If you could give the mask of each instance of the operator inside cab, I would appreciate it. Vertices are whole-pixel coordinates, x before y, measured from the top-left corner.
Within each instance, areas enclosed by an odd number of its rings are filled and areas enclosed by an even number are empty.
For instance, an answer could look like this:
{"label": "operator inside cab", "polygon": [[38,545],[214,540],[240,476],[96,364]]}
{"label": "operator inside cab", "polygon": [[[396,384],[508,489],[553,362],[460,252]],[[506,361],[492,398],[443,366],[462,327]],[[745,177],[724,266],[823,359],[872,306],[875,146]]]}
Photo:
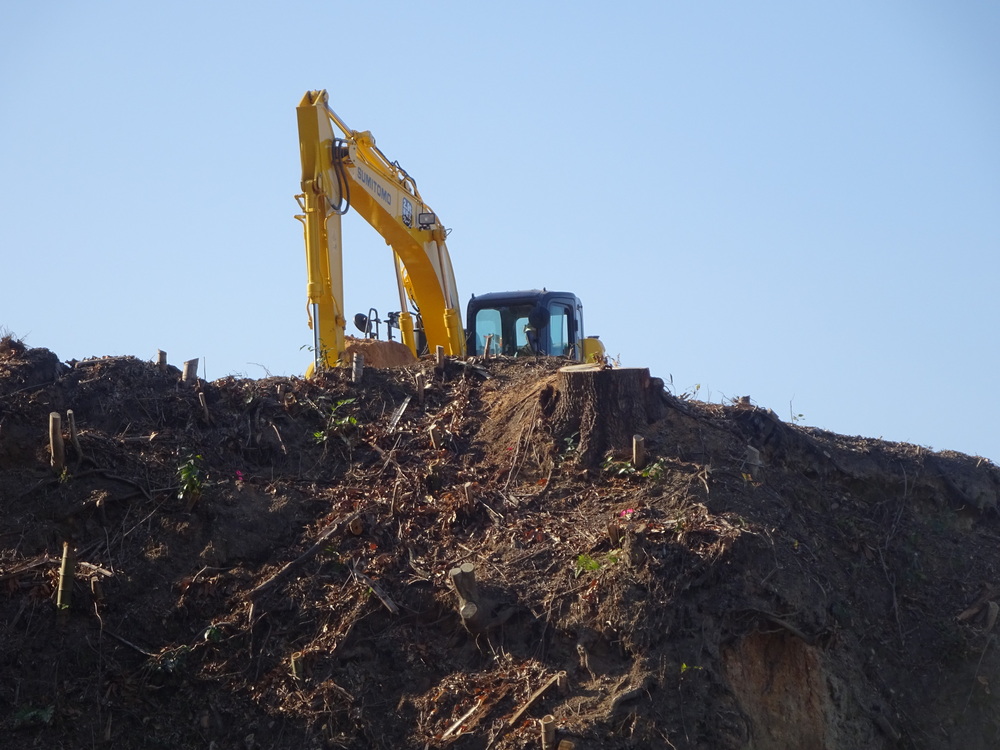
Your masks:
{"label": "operator inside cab", "polygon": [[526,323],[522,323],[523,319],[519,319],[517,325],[521,326],[524,343],[518,347],[516,354],[520,356],[538,356],[544,354],[540,332],[546,329],[548,322],[549,314],[543,305],[536,304],[528,314]]}

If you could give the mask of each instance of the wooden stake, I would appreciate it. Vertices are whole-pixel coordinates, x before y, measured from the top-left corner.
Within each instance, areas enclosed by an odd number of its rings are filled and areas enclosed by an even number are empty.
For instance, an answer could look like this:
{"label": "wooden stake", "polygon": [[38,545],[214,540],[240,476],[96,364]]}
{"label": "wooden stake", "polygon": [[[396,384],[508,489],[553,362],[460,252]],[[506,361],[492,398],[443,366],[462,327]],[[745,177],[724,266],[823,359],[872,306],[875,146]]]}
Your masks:
{"label": "wooden stake", "polygon": [[57,593],[57,608],[61,615],[65,615],[70,606],[72,588],[74,579],[75,567],[75,557],[73,549],[68,542],[64,542],[63,551],[63,555],[60,569]]}
{"label": "wooden stake", "polygon": [[424,404],[424,394],[426,386],[426,377],[423,372],[417,372],[415,375],[415,381],[418,403],[421,408]]}
{"label": "wooden stake", "polygon": [[183,362],[182,381],[185,383],[197,383],[198,358]]}
{"label": "wooden stake", "polygon": [[745,465],[749,468],[749,472],[752,479],[759,479],[763,465],[759,450],[748,444],[744,461]]}
{"label": "wooden stake", "polygon": [[493,338],[493,334],[488,334],[485,339],[484,352],[484,359],[488,360],[490,357]]}
{"label": "wooden stake", "polygon": [[634,468],[638,470],[644,468],[646,461],[645,439],[642,435],[634,434],[632,440],[633,457],[632,462]]}
{"label": "wooden stake", "polygon": [[65,458],[64,443],[61,430],[61,417],[58,412],[51,412],[49,416],[50,460],[50,465],[57,474],[61,473],[65,467]]}
{"label": "wooden stake", "polygon": [[71,442],[77,454],[77,460],[81,462],[84,457],[83,452],[79,442],[73,410],[67,410],[67,420],[69,424]]}
{"label": "wooden stake", "polygon": [[211,422],[210,414],[207,406],[205,394],[203,392],[199,392],[198,395],[199,402],[203,410],[203,414],[206,424]]}
{"label": "wooden stake", "polygon": [[364,366],[364,358],[362,354],[358,353],[354,353],[352,356],[352,382],[358,385],[361,381],[363,376]]}
{"label": "wooden stake", "polygon": [[622,528],[617,520],[612,520],[607,527],[609,539],[611,543],[612,547],[616,548],[620,546],[622,539]]}
{"label": "wooden stake", "polygon": [[449,572],[449,577],[459,598],[459,613],[466,628],[472,631],[477,631],[482,624],[481,619],[488,613],[480,608],[478,587],[475,577],[475,566],[471,563],[467,562],[453,568]]}
{"label": "wooden stake", "polygon": [[436,346],[436,368],[439,372],[443,373],[444,369],[445,357],[444,347],[440,345]]}
{"label": "wooden stake", "polygon": [[559,692],[564,695],[568,692],[569,686],[567,673],[564,670],[556,674],[557,681],[556,685]]}
{"label": "wooden stake", "polygon": [[440,429],[437,424],[432,424],[428,429],[432,447],[436,450],[440,450],[443,445],[443,437]]}
{"label": "wooden stake", "polygon": [[542,750],[551,750],[555,742],[555,717],[550,714],[539,720],[540,727],[541,743]]}

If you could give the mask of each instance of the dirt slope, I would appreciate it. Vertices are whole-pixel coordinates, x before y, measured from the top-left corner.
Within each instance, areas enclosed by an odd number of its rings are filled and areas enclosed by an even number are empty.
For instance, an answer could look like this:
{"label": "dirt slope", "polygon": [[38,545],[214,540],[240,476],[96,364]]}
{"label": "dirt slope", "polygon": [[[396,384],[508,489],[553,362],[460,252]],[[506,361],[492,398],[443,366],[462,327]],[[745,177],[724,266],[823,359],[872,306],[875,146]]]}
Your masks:
{"label": "dirt slope", "polygon": [[[494,361],[435,372],[430,361],[399,369],[366,372],[360,385],[339,371],[312,381],[278,378],[182,384],[179,370],[124,356],[64,364],[47,349],[26,349],[8,336],[0,344],[0,723],[5,747],[252,748],[540,748],[539,718],[552,715],[556,738],[584,748],[830,748],[993,748],[1000,740],[997,628],[1000,471],[986,460],[787,425],[748,399],[726,406],[674,398],[651,380],[656,402],[641,430],[650,456],[642,471],[614,453],[582,461],[587,434],[567,433],[551,406],[561,393],[557,362]],[[450,573],[465,562],[474,565],[476,615],[463,620]],[[64,542],[77,557],[71,603],[60,612],[55,601]],[[49,413],[63,415],[67,466],[59,473],[49,467]],[[70,409],[78,432],[75,446],[67,424]],[[417,374],[428,384],[420,403]]]}

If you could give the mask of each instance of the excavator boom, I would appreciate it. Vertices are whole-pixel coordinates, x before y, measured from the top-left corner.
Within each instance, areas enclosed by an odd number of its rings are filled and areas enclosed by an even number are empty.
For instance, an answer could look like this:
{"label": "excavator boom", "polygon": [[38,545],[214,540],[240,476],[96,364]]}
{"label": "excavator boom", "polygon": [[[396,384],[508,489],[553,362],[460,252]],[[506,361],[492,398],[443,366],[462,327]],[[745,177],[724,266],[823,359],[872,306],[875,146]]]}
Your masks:
{"label": "excavator boom", "polygon": [[370,132],[350,130],[329,106],[327,91],[308,91],[297,108],[302,174],[302,194],[297,197],[304,213],[296,217],[304,224],[307,273],[307,296],[315,339],[315,366],[320,369],[341,364],[345,357],[345,320],[343,312],[343,256],[340,224],[342,215],[352,206],[383,238],[391,248],[401,306],[400,327],[403,342],[414,354],[418,354],[413,317],[408,311],[408,300],[416,305],[428,347],[442,346],[448,356],[464,356],[465,341],[454,273],[445,241],[446,232],[435,213],[422,201],[413,179],[379,150]]}

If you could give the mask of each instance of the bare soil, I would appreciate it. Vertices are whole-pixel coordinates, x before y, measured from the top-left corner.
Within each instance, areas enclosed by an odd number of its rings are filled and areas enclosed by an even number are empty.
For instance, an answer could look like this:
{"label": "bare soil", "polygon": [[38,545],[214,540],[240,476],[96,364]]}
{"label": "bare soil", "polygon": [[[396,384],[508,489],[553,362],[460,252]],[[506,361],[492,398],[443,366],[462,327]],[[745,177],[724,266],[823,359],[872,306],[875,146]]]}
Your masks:
{"label": "bare soil", "polygon": [[[558,361],[498,360],[366,370],[360,384],[341,371],[316,377],[182,383],[180,370],[125,356],[64,363],[53,353],[6,337],[0,343],[0,730],[9,748],[498,748],[541,748],[540,719],[550,715],[563,748],[827,749],[998,747],[1000,738],[1000,653],[997,649],[1000,470],[986,459],[830,433],[784,422],[747,398],[725,406],[674,397],[654,378],[643,434],[649,458],[635,467],[626,444],[596,454],[591,434],[568,431]],[[465,620],[449,573],[466,562],[475,566],[477,616]],[[66,468],[50,466],[49,416],[61,414]],[[56,604],[64,548],[76,554],[68,604]]]}

